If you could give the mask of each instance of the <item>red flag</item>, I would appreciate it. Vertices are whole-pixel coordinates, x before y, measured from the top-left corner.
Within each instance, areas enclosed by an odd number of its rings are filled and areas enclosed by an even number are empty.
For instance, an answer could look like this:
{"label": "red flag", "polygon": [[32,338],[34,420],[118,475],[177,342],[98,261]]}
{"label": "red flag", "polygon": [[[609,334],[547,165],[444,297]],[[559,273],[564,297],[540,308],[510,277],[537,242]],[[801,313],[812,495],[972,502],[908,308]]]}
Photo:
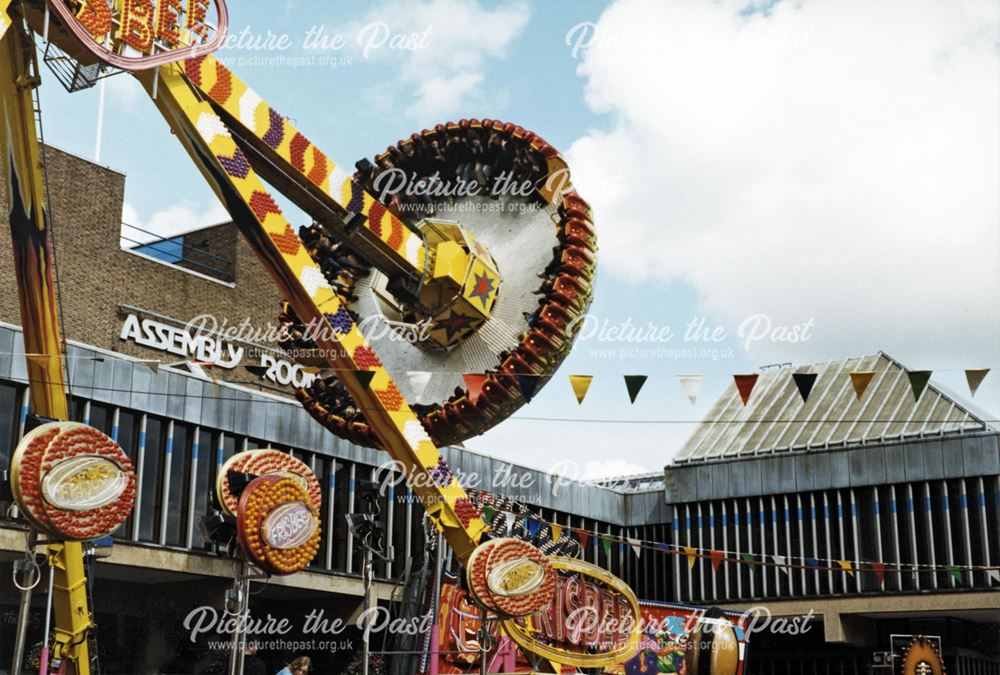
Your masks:
{"label": "red flag", "polygon": [[718,572],[719,567],[724,558],[724,555],[723,551],[717,550],[710,550],[710,556],[714,572]]}
{"label": "red flag", "polygon": [[757,382],[759,375],[757,374],[747,374],[745,375],[734,375],[734,379],[738,390],[745,407],[747,404],[753,389]]}
{"label": "red flag", "polygon": [[886,568],[885,564],[880,562],[872,562],[871,565],[875,575],[876,580],[880,587],[882,587],[884,583],[885,568]]}
{"label": "red flag", "polygon": [[468,397],[471,403],[475,405],[477,402],[482,392],[482,388],[486,380],[486,376],[482,374],[464,374],[463,377],[465,383],[468,391]]}
{"label": "red flag", "polygon": [[586,549],[590,537],[590,533],[588,531],[581,529],[574,529],[574,531],[577,535],[579,539],[582,548]]}

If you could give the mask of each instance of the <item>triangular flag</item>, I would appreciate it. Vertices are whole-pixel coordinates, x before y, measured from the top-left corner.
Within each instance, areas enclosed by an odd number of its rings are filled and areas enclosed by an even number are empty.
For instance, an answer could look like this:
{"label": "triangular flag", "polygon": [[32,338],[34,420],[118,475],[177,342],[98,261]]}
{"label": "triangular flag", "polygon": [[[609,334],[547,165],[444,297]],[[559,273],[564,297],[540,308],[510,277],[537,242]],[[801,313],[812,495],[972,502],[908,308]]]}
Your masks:
{"label": "triangular flag", "polygon": [[841,568],[844,571],[852,577],[854,576],[854,571],[853,566],[851,562],[847,560],[836,560],[837,563]]}
{"label": "triangular flag", "polygon": [[986,570],[986,574],[988,578],[1000,584],[1000,570],[994,570]]}
{"label": "triangular flag", "polygon": [[563,526],[554,523],[550,525],[551,537],[553,542],[558,542],[563,534]]}
{"label": "triangular flag", "polygon": [[159,368],[162,360],[142,360],[140,362],[151,370],[154,374],[158,373]]}
{"label": "triangular flag", "polygon": [[692,547],[683,547],[683,550],[687,558],[690,569],[693,569],[696,559],[696,549]]}
{"label": "triangular flag", "polygon": [[368,389],[375,375],[375,371],[359,370],[355,370],[354,373],[358,381],[364,389]]}
{"label": "triangular flag", "polygon": [[495,512],[493,508],[489,506],[485,506],[483,509],[483,519],[487,524],[491,524],[494,519]]}
{"label": "triangular flag", "polygon": [[818,374],[816,373],[793,373],[792,376],[796,386],[804,403],[807,402],[810,394],[816,381]]}
{"label": "triangular flag", "polygon": [[600,537],[602,546],[606,555],[610,555],[611,550],[612,546],[612,540],[608,537],[602,536]]}
{"label": "triangular flag", "polygon": [[514,514],[510,512],[505,511],[503,512],[504,518],[504,530],[505,536],[511,536],[513,535],[516,518]]}
{"label": "triangular flag", "polygon": [[646,375],[625,375],[624,378],[630,400],[633,405],[646,380],[648,379]]}
{"label": "triangular flag", "polygon": [[570,375],[569,380],[579,405],[582,404],[592,382],[594,376],[584,375]]}
{"label": "triangular flag", "polygon": [[724,558],[724,553],[720,550],[710,550],[710,556],[714,572],[718,572],[720,565]]}
{"label": "triangular flag", "polygon": [[482,392],[482,388],[486,380],[486,375],[482,374],[463,374],[463,379],[467,387],[469,401],[474,405],[477,403]]}
{"label": "triangular flag", "polygon": [[788,570],[786,566],[786,556],[776,555],[772,556],[774,562],[778,567],[779,570],[787,574],[788,574]]}
{"label": "triangular flag", "polygon": [[946,565],[945,569],[960,585],[962,582],[962,573],[960,569],[956,566],[952,565]]}
{"label": "triangular flag", "polygon": [[574,531],[577,535],[582,548],[586,549],[588,543],[590,538],[590,534],[588,531],[581,529],[575,529]]}
{"label": "triangular flag", "polygon": [[259,378],[264,378],[267,374],[270,369],[268,366],[258,365],[250,365],[245,367],[246,370],[253,375]]}
{"label": "triangular flag", "polygon": [[419,403],[432,377],[432,373],[427,371],[410,371],[407,375],[410,387],[413,392],[414,399],[413,403]]}
{"label": "triangular flag", "polygon": [[968,369],[965,371],[968,384],[970,390],[970,394],[974,397],[979,387],[984,379],[991,370],[987,368],[982,368],[980,369]]}
{"label": "triangular flag", "polygon": [[686,375],[678,377],[685,394],[689,399],[692,405],[694,405],[700,392],[701,383],[703,378],[699,375]]}
{"label": "triangular flag", "polygon": [[916,401],[918,402],[931,377],[932,371],[907,371],[907,375]]}
{"label": "triangular flag", "polygon": [[742,554],[741,559],[744,563],[750,565],[754,570],[756,567],[756,560],[754,554]]}
{"label": "triangular flag", "polygon": [[752,391],[758,380],[760,374],[745,374],[743,375],[734,375],[734,380],[744,405],[746,406],[751,395]]}
{"label": "triangular flag", "polygon": [[849,373],[857,399],[860,400],[875,374],[873,371],[855,371]]}
{"label": "triangular flag", "polygon": [[536,520],[530,518],[526,520],[526,524],[529,534],[532,538],[536,536],[540,528],[540,522]]}
{"label": "triangular flag", "polygon": [[884,563],[878,562],[872,562],[871,565],[873,571],[875,575],[876,580],[880,588],[883,586],[884,582],[885,569],[886,567]]}
{"label": "triangular flag", "polygon": [[641,557],[641,541],[636,538],[628,538],[628,542],[632,548],[636,556],[637,557]]}
{"label": "triangular flag", "polygon": [[811,558],[805,558],[805,562],[806,566],[814,568],[819,568],[819,561],[815,558],[809,557]]}
{"label": "triangular flag", "polygon": [[526,402],[531,402],[539,383],[540,377],[536,375],[516,375],[518,385]]}

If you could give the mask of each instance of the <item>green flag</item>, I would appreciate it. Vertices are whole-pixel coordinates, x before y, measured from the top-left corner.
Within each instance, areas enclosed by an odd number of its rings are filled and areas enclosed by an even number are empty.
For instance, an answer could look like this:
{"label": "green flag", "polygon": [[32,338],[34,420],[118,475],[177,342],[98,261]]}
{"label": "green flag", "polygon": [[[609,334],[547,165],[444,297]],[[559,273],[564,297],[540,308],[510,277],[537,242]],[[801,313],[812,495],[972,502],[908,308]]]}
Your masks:
{"label": "green flag", "polygon": [[741,554],[741,560],[745,563],[749,565],[754,569],[756,568],[756,560],[754,554]]}
{"label": "green flag", "polygon": [[610,553],[612,546],[612,542],[609,537],[601,536],[602,546],[606,555],[610,555]]}

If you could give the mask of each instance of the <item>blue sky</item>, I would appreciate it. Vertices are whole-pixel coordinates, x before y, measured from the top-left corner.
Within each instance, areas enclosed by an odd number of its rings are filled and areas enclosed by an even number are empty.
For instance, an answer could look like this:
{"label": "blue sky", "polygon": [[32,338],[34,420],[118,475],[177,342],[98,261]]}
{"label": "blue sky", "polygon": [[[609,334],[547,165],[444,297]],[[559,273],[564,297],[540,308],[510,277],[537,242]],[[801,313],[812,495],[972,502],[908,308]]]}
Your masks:
{"label": "blue sky", "polygon": [[[1000,358],[1000,261],[997,26],[997,4],[975,0],[866,3],[777,2],[764,13],[727,0],[642,0],[497,3],[432,0],[361,3],[288,0],[283,3],[231,2],[232,34],[288,36],[288,50],[254,51],[233,47],[220,52],[237,73],[337,161],[348,165],[423,127],[465,116],[512,120],[540,134],[566,154],[581,192],[594,205],[603,254],[592,317],[600,323],[669,326],[676,335],[666,347],[684,347],[684,325],[699,316],[728,335],[713,347],[723,359],[619,355],[617,349],[664,345],[583,342],[534,403],[469,447],[535,466],[574,459],[590,474],[660,469],[735,373],[778,362],[807,363],[886,350],[909,366],[936,370],[935,381],[963,393],[965,367],[996,367]],[[137,84],[122,75],[109,81],[101,162],[127,173],[126,218],[165,235],[224,218],[214,197]],[[68,95],[52,80],[42,91],[48,142],[92,159],[98,90]],[[811,324],[810,339],[796,343],[762,340],[747,346],[737,335],[741,323],[761,314],[775,327]],[[366,56],[358,40],[383,26],[393,35],[424,39],[425,48],[413,51],[373,47]],[[344,48],[326,53],[302,48],[308,31],[320,27],[346,41]],[[239,63],[258,56],[327,58],[326,65],[282,66]],[[596,375],[589,399],[579,407],[564,376],[573,373]],[[1000,409],[1000,372],[985,382],[975,402],[993,411]],[[675,375],[705,374],[698,405],[688,403]],[[634,406],[626,398],[623,373],[652,376]],[[670,424],[535,421],[523,418],[662,420]]]}

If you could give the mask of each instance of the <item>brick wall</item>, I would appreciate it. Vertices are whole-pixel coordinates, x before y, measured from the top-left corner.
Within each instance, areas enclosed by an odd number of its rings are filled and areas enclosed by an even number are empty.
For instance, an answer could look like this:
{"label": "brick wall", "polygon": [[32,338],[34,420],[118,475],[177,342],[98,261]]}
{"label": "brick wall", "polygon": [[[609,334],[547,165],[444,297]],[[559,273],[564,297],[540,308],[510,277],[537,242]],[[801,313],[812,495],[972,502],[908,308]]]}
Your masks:
{"label": "brick wall", "polygon": [[[183,359],[174,355],[152,350],[119,339],[123,317],[118,306],[124,304],[150,310],[184,322],[205,312],[239,325],[245,317],[257,328],[275,324],[281,297],[254,254],[231,223],[214,227],[191,235],[192,243],[233,260],[235,283],[224,284],[121,250],[119,241],[126,176],[54,148],[45,149],[54,228],[56,260],[64,319],[65,338],[143,358],[161,359],[166,363]],[[13,267],[5,194],[0,221],[4,233],[0,238],[0,321],[21,325]],[[224,380],[247,382],[260,381],[242,369],[221,372]]]}

